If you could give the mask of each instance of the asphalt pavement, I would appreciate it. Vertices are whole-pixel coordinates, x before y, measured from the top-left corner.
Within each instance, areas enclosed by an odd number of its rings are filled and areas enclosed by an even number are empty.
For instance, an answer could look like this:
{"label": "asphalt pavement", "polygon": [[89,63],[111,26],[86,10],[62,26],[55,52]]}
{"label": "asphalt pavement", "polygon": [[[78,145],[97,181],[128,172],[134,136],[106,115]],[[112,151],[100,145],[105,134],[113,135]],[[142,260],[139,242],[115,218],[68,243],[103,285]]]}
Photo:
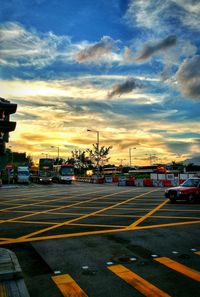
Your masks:
{"label": "asphalt pavement", "polygon": [[0,247],[7,248],[16,253],[23,272],[25,282],[31,297],[84,296],[96,297],[163,296],[198,297],[200,288],[200,238],[199,234],[200,212],[200,204],[191,205],[184,202],[171,204],[164,197],[164,188],[122,187],[112,184],[103,185],[80,183],[75,183],[71,185],[41,185],[19,186],[18,188],[0,189],[1,232],[0,237]]}

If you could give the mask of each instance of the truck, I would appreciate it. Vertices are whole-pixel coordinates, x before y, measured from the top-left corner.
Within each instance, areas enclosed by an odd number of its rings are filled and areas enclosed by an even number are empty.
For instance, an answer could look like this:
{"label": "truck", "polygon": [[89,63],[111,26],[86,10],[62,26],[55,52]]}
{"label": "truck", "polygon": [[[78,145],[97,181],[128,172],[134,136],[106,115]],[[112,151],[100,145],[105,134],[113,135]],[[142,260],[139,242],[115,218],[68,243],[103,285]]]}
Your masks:
{"label": "truck", "polygon": [[18,166],[17,168],[17,172],[15,173],[17,173],[15,178],[17,183],[29,183],[30,179],[30,175],[29,168],[28,166]]}

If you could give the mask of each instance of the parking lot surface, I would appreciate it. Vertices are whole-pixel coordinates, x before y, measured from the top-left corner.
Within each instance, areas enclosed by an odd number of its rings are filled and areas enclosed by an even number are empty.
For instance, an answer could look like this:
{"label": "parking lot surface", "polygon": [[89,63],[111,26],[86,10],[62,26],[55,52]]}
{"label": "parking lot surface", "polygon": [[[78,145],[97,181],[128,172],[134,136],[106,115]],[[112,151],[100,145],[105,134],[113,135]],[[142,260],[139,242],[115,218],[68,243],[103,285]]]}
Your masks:
{"label": "parking lot surface", "polygon": [[16,253],[24,274],[24,278],[31,297],[60,296],[85,296],[96,297],[103,296],[107,297],[151,296],[172,296],[195,297],[199,296],[200,266],[200,238],[199,234],[200,212],[200,204],[188,204],[184,201],[171,205],[168,200],[164,198],[164,188],[124,187],[119,187],[113,184],[105,184],[101,185],[81,183],[75,183],[71,185],[39,185],[35,184],[14,188],[0,189],[0,223],[1,227],[0,238],[0,247],[8,248]]}

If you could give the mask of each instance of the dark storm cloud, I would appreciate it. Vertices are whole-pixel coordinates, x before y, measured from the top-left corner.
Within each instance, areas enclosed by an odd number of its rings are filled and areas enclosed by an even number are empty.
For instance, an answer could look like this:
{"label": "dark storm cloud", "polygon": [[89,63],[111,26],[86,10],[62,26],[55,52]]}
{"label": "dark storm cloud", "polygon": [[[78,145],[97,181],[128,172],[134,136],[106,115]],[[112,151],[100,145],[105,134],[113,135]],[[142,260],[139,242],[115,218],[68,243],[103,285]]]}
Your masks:
{"label": "dark storm cloud", "polygon": [[87,46],[82,50],[75,55],[75,60],[79,62],[80,63],[90,62],[94,62],[100,59],[102,56],[111,52],[114,46],[115,41],[114,43],[113,39],[107,36],[104,36],[99,42],[93,45]]}
{"label": "dark storm cloud", "polygon": [[176,75],[176,78],[180,86],[181,91],[184,95],[189,96],[196,99],[200,99],[200,56],[196,54],[193,58],[185,60],[181,66],[180,67]]}
{"label": "dark storm cloud", "polygon": [[152,45],[146,45],[142,50],[140,53],[140,54],[136,59],[136,61],[142,61],[147,59],[155,53],[160,52],[158,51],[163,51],[171,47],[176,45],[177,41],[177,39],[175,35],[171,35],[156,44]]}
{"label": "dark storm cloud", "polygon": [[171,152],[184,154],[189,152],[192,144],[190,142],[178,141],[168,141],[167,140],[166,145]]}
{"label": "dark storm cloud", "polygon": [[113,86],[112,91],[108,92],[107,97],[110,98],[111,98],[116,95],[119,96],[125,93],[129,93],[134,89],[141,88],[141,86],[132,78],[129,79],[123,83],[121,84],[117,84]]}

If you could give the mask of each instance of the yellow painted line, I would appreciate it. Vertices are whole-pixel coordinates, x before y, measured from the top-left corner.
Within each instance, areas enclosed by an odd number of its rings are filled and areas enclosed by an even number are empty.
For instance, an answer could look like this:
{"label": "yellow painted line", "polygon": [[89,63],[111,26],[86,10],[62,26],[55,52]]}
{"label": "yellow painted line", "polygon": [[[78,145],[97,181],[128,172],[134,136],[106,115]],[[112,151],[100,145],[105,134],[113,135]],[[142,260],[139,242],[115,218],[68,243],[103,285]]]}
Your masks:
{"label": "yellow painted line", "polygon": [[143,226],[138,226],[133,229],[134,230],[150,229],[157,228],[165,227],[178,226],[183,225],[198,224],[200,223],[200,220],[196,221],[192,221],[180,222],[172,223],[162,224]]}
{"label": "yellow painted line", "polygon": [[70,226],[78,226],[83,227],[81,226],[85,227],[83,226],[94,227],[99,227],[114,228],[121,228],[123,229],[127,226],[117,225],[113,225],[97,224],[91,224],[79,223],[81,224],[75,223],[71,223]]}
{"label": "yellow painted line", "polygon": [[27,242],[42,241],[56,239],[67,238],[76,237],[87,236],[105,234],[121,232],[138,231],[145,229],[149,229],[165,227],[170,227],[180,225],[186,225],[200,223],[200,221],[194,221],[190,222],[185,222],[168,224],[160,225],[155,225],[139,227],[135,227],[134,229],[126,229],[128,228],[120,229],[120,228],[108,230],[101,230],[95,231],[81,232],[65,234],[61,234],[46,236],[39,237],[25,238],[15,238],[1,242],[1,246],[2,245]]}
{"label": "yellow painted line", "polygon": [[139,219],[127,227],[127,229],[133,229],[142,222],[148,218],[154,213],[161,208],[167,203],[168,203],[168,199],[164,199],[166,200],[160,204],[155,208]]}
{"label": "yellow painted line", "polygon": [[[45,200],[39,200],[40,202],[37,201],[37,202],[26,204],[18,204],[18,206],[10,207],[6,209],[2,210],[0,210],[0,211],[4,211],[8,209],[14,209],[23,207],[28,206],[39,205],[44,203],[44,205],[47,201]],[[73,198],[78,196],[79,198],[80,194],[79,195],[75,194],[76,195],[65,196],[61,198],[55,198],[48,200],[48,202],[57,202],[67,199],[73,199]],[[99,191],[91,191],[93,192],[88,192],[83,194],[83,195],[87,195],[92,194],[99,193]],[[20,198],[16,200],[28,200],[27,198],[22,198],[20,199]],[[36,201],[34,200],[38,198],[36,198],[30,200]],[[12,203],[12,201],[16,201],[14,200],[13,200],[9,202]],[[47,196],[41,196],[45,198]]]}
{"label": "yellow painted line", "polygon": [[8,291],[6,287],[5,283],[0,283],[0,297],[8,297]]}
{"label": "yellow painted line", "polygon": [[195,254],[200,255],[200,251],[196,251]]}
{"label": "yellow painted line", "polygon": [[108,269],[111,271],[126,282],[133,287],[138,291],[145,296],[150,297],[156,296],[157,297],[170,297],[170,295],[169,295],[155,286],[138,275],[132,271],[128,269],[122,265],[114,265],[112,266],[108,266]]}
{"label": "yellow painted line", "polygon": [[[56,222],[42,221],[29,221],[23,220],[25,221],[21,220],[23,221],[19,220],[16,220],[18,221],[14,221],[14,224],[15,223],[28,224],[35,224],[50,225],[56,225],[57,223]],[[8,222],[9,223],[13,223],[13,222]]]}
{"label": "yellow painted line", "polygon": [[[17,220],[33,216],[43,214],[45,214],[55,210],[65,209],[68,208],[78,205],[90,202],[94,200],[103,199],[106,197],[115,195],[117,193],[112,193],[107,195],[101,196],[97,198],[96,197],[94,198],[79,202],[68,205],[63,205],[59,207],[53,208],[55,209],[50,209],[42,211],[35,212],[33,213],[18,217],[10,219],[4,221],[5,223],[8,222],[13,222]],[[131,191],[129,190],[125,190],[124,192]],[[62,200],[67,198],[65,197],[66,198],[62,198]],[[34,204],[30,205],[31,206]],[[94,193],[93,191],[92,193]],[[59,200],[61,200],[60,198]],[[25,206],[27,206],[26,204]]]}
{"label": "yellow painted line", "polygon": [[[152,191],[145,193],[139,195],[126,200],[122,202],[120,202],[114,205],[99,210],[89,214],[86,214],[77,218],[69,220],[65,222],[59,223],[57,225],[49,227],[46,228],[38,231],[33,232],[25,236],[19,237],[20,238],[26,238],[43,233],[54,229],[65,225],[69,225],[71,223],[87,218],[93,216],[97,214],[108,210],[116,207],[117,206],[121,205],[126,203],[126,204],[131,201],[139,198],[144,196],[145,195],[149,194],[149,193],[157,191],[158,190],[152,190]],[[95,197],[94,199],[96,199]]]}
{"label": "yellow painted line", "polygon": [[200,280],[200,272],[190,268],[184,265],[169,258],[165,257],[158,257],[160,258],[155,258],[154,260],[176,271],[190,278],[199,282]]}
{"label": "yellow painted line", "polygon": [[52,279],[61,292],[64,297],[86,297],[88,296],[79,286],[68,273],[63,275],[53,276]]}

